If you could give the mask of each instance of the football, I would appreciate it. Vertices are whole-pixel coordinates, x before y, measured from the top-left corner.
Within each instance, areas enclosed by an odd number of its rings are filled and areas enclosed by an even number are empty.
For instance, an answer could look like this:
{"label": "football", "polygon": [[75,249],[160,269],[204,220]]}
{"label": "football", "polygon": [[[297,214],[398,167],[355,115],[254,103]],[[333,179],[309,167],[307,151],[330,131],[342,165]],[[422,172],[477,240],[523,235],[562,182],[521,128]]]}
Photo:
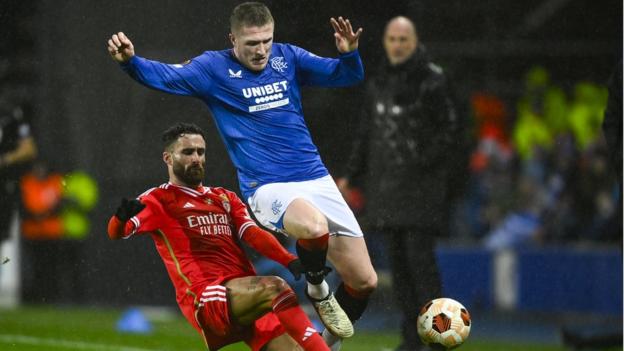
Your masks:
{"label": "football", "polygon": [[418,319],[418,333],[423,343],[433,347],[445,349],[452,349],[458,347],[468,338],[471,327],[471,319],[468,311],[462,304],[455,300],[448,298],[438,298],[429,302],[422,307]]}

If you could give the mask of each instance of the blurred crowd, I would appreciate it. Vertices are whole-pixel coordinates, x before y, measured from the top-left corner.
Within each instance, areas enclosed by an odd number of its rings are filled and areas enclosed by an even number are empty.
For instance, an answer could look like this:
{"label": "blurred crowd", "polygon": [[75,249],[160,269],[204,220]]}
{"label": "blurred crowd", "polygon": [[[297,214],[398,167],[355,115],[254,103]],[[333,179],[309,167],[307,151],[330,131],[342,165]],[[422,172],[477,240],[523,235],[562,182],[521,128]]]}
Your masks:
{"label": "blurred crowd", "polygon": [[471,101],[477,141],[470,162],[470,180],[464,196],[456,210],[453,230],[455,237],[480,241],[488,248],[497,249],[536,244],[594,242],[621,242],[622,231],[619,181],[609,160],[607,147],[601,128],[608,95],[607,87],[588,81],[578,82],[568,89],[564,89],[551,80],[549,72],[544,67],[533,67],[525,75],[524,90],[513,107],[498,96],[487,93],[475,93]]}

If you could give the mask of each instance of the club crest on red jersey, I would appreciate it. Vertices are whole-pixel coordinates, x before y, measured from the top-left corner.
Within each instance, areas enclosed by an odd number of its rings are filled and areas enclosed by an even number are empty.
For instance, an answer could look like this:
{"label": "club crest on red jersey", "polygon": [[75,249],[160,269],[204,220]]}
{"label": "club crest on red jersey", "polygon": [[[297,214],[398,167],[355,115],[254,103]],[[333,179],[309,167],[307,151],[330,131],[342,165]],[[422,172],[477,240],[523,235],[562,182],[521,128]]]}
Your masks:
{"label": "club crest on red jersey", "polygon": [[220,197],[222,201],[222,205],[225,210],[225,211],[229,213],[231,209],[229,198],[224,194],[220,194],[219,197]]}

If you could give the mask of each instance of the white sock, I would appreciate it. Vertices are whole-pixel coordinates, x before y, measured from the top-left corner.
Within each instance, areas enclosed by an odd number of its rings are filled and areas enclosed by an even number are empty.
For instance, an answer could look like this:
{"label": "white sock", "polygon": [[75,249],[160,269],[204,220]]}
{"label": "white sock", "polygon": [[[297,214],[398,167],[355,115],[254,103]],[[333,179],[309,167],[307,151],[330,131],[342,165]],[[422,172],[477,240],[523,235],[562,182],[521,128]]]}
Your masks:
{"label": "white sock", "polygon": [[315,285],[308,282],[307,285],[307,289],[308,295],[314,299],[318,300],[322,300],[328,296],[330,292],[328,283],[324,280],[321,284]]}
{"label": "white sock", "polygon": [[331,351],[339,351],[341,348],[342,343],[342,339],[332,334],[326,329],[322,332],[322,337],[323,339],[330,348]]}

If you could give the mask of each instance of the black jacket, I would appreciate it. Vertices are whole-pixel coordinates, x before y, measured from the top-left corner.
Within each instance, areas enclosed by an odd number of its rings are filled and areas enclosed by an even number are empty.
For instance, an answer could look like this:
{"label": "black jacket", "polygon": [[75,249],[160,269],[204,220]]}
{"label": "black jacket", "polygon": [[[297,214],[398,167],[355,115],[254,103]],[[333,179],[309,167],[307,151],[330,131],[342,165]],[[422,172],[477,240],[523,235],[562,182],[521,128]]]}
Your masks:
{"label": "black jacket", "polygon": [[449,199],[455,187],[454,183],[460,181],[464,173],[467,151],[463,121],[459,117],[447,79],[442,70],[428,59],[424,50],[420,46],[412,58],[400,66],[391,66],[387,61],[383,64],[377,74],[367,82],[364,110],[361,116],[353,154],[347,168],[349,179],[360,179],[366,198],[366,206],[363,222],[375,226],[401,227],[418,225],[427,227],[445,225],[447,219]]}
{"label": "black jacket", "polygon": [[610,79],[609,86],[609,91],[608,104],[604,116],[604,120],[602,126],[609,153],[612,165],[616,173],[617,179],[621,184],[622,174],[622,161],[623,157],[622,150],[622,136],[623,132],[622,125],[623,120],[622,107],[622,62],[621,59]]}

